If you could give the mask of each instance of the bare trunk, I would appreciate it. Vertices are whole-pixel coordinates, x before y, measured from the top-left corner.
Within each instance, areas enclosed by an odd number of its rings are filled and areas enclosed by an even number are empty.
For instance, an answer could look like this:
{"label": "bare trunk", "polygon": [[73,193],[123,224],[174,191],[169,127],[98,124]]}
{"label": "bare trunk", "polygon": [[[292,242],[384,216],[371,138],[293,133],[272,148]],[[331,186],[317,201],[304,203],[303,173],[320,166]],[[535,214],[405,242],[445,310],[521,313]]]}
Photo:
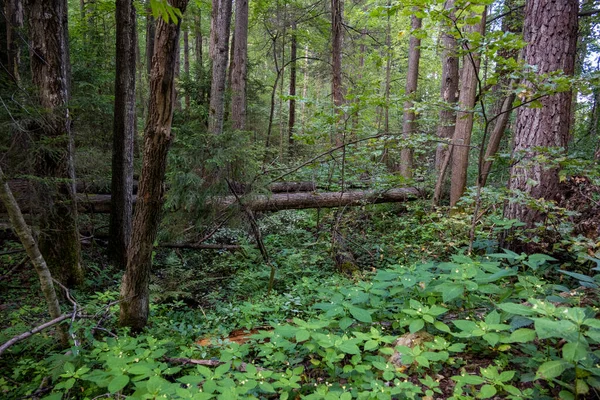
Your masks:
{"label": "bare trunk", "polygon": [[232,92],[231,109],[232,128],[238,130],[246,130],[246,91],[247,69],[247,53],[248,31],[248,0],[236,0],[236,4],[235,39],[231,72],[231,88]]}
{"label": "bare trunk", "polygon": [[136,40],[136,10],[132,0],[117,0],[116,7],[117,39],[116,50],[115,101],[113,143],[112,172],[112,182],[111,186],[112,200],[109,232],[110,238],[110,253],[116,266],[123,270],[126,266],[127,262],[127,250],[131,234],[132,220],[133,170],[133,157],[136,116],[135,108],[136,102],[135,92],[136,54],[137,45]]}
{"label": "bare trunk", "polygon": [[[189,33],[187,28],[184,33],[184,69],[185,79],[188,80],[190,79],[190,62],[189,57],[190,53],[189,42]],[[190,98],[189,90],[186,90],[185,93],[185,99],[184,97],[186,111],[190,110],[191,99]]]}
{"label": "bare trunk", "polygon": [[331,19],[332,41],[332,90],[333,102],[337,116],[337,121],[334,128],[333,141],[337,146],[343,143],[343,128],[341,124],[343,117],[343,112],[342,107],[344,103],[344,93],[342,77],[342,57],[343,35],[343,19],[344,5],[343,0],[331,0]]}
{"label": "bare trunk", "polygon": [[[157,22],[156,49],[151,70],[149,111],[144,134],[144,148],[142,172],[140,178],[138,198],[135,210],[131,243],[128,254],[127,266],[122,282],[120,294],[120,325],[130,327],[135,331],[141,330],[147,323],[149,311],[149,284],[153,245],[157,232],[164,198],[163,185],[168,149],[173,138],[171,128],[174,106],[174,79],[181,20],[176,24],[161,19]],[[171,4],[184,12],[189,0],[171,0]]]}
{"label": "bare trunk", "polygon": [[[4,206],[8,212],[12,226],[23,246],[39,278],[41,290],[46,301],[50,316],[54,319],[60,317],[62,313],[60,307],[56,294],[50,271],[34,239],[31,231],[29,227],[26,223],[17,203],[7,183],[2,169],[0,167],[0,199]],[[57,336],[64,347],[68,344],[68,338],[65,329],[57,328]]]}
{"label": "bare trunk", "polygon": [[[559,193],[559,182],[558,169],[545,166],[535,159],[539,152],[534,148],[566,148],[571,126],[572,91],[568,91],[541,98],[542,108],[521,107],[517,115],[514,145],[514,154],[518,161],[511,169],[509,189],[521,191],[535,199],[556,200]],[[572,75],[574,71],[578,18],[578,1],[574,0],[551,1],[547,0],[531,0],[526,3],[524,30],[524,39],[528,43],[524,50],[524,60],[526,64],[536,66],[538,73],[544,74],[562,70],[567,75]],[[544,216],[542,212],[519,202],[511,202],[506,205],[505,216],[511,219],[518,219],[525,223],[527,227],[533,227],[536,222],[541,222]]]}
{"label": "bare trunk", "polygon": [[44,178],[38,191],[41,214],[39,247],[53,275],[63,283],[68,285],[81,284],[83,280],[83,271],[80,264],[80,248],[77,224],[77,212],[74,182],[73,147],[69,110],[67,106],[69,99],[69,78],[67,24],[66,16],[67,6],[66,0],[30,0],[27,9],[29,14],[31,65],[33,84],[37,87],[40,105],[44,111],[44,120],[39,123],[40,138],[44,143],[41,147],[34,166],[37,176]]}
{"label": "bare trunk", "polygon": [[151,13],[151,11],[148,7],[147,11],[146,24],[146,56],[147,70],[148,78],[150,78],[151,71],[152,65],[152,60],[154,52],[155,41],[156,29],[156,22],[154,18]]}
{"label": "bare trunk", "polygon": [[[414,105],[414,98],[417,90],[420,56],[420,47],[421,41],[414,34],[410,38],[408,61],[408,67],[405,94],[408,98],[404,105],[403,139],[407,142],[416,131],[416,114],[413,109]],[[400,168],[400,175],[406,179],[411,179],[413,175],[413,151],[411,147],[405,143],[401,151]],[[412,14],[411,19],[411,28],[413,32],[421,29],[421,19]]]}
{"label": "bare trunk", "polygon": [[[454,109],[458,100],[459,88],[459,60],[456,53],[458,49],[456,39],[450,31],[455,28],[451,26],[446,26],[442,34],[442,48],[443,46],[442,59],[441,98],[444,103],[439,114],[439,122],[437,130],[438,137],[442,140],[450,140],[454,134],[456,119],[456,113]],[[448,146],[444,144],[439,144],[436,151],[435,166],[439,173],[448,150]],[[454,10],[454,0],[447,0],[445,6],[446,10]],[[454,18],[454,13],[450,11],[450,18]]]}
{"label": "bare trunk", "polygon": [[[472,131],[474,118],[473,117],[474,109],[478,87],[478,75],[479,71],[480,57],[472,42],[466,42],[463,44],[464,50],[468,52],[464,57],[463,66],[461,73],[460,83],[461,87],[458,102],[460,110],[457,114],[455,131],[452,143],[453,147],[451,182],[450,205],[454,207],[465,191],[467,180],[467,172],[469,161],[469,155]],[[477,32],[483,36],[485,31],[485,27],[486,11],[484,10],[478,23],[465,27],[466,33]]]}
{"label": "bare trunk", "polygon": [[291,35],[290,52],[290,71],[289,94],[290,98],[289,103],[288,128],[288,155],[291,160],[294,153],[294,137],[296,113],[296,102],[295,98],[296,94],[296,83],[297,65],[296,61],[297,55],[297,46],[296,23],[294,20],[291,27],[292,31]]}
{"label": "bare trunk", "polygon": [[221,134],[223,130],[225,106],[225,89],[227,74],[226,75],[229,47],[230,25],[232,9],[232,2],[229,0],[213,0],[213,9],[211,21],[211,31],[210,54],[212,65],[212,75],[210,99],[208,118],[208,131],[214,134]]}
{"label": "bare trunk", "polygon": [[9,75],[13,80],[15,82],[20,82],[20,77],[19,69],[20,63],[20,50],[18,34],[23,25],[23,20],[24,14],[22,0],[5,0],[6,35],[7,57],[7,63],[6,68]]}

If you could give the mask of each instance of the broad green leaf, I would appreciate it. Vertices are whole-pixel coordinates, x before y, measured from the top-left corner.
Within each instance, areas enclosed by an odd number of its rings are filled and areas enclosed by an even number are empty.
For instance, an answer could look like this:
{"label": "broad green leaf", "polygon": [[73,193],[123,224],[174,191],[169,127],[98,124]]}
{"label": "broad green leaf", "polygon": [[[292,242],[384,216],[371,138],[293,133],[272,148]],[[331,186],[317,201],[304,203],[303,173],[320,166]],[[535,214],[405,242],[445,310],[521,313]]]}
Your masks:
{"label": "broad green leaf", "polygon": [[450,333],[451,331],[451,329],[444,323],[440,321],[435,321],[434,323],[434,327],[439,330],[443,332]]}
{"label": "broad green leaf", "polygon": [[477,329],[478,329],[478,327],[476,323],[472,321],[466,320],[455,320],[454,319],[453,324],[461,330],[465,332],[471,333]]}
{"label": "broad green leaf", "polygon": [[533,341],[535,338],[535,330],[526,328],[522,328],[514,331],[507,340],[510,343],[525,343]]}
{"label": "broad green leaf", "polygon": [[108,387],[108,391],[111,393],[115,393],[121,390],[128,384],[130,380],[129,376],[125,375],[119,375],[121,376],[117,376],[109,383]]}
{"label": "broad green leaf", "polygon": [[504,303],[497,305],[500,309],[511,314],[519,315],[524,316],[534,315],[535,311],[530,307],[521,304],[511,303]]}
{"label": "broad green leaf", "polygon": [[364,345],[364,349],[365,351],[369,351],[374,349],[378,347],[378,342],[374,340],[368,340]]}
{"label": "broad green leaf", "polygon": [[497,392],[496,388],[492,385],[488,384],[482,386],[477,397],[480,398],[485,399],[493,397]]}
{"label": "broad green leaf", "polygon": [[297,331],[295,336],[296,338],[296,342],[302,342],[308,340],[310,337],[310,333],[308,330],[304,329],[301,329]]}
{"label": "broad green leaf", "polygon": [[421,319],[417,319],[419,320],[414,320],[410,323],[409,328],[410,332],[413,333],[417,332],[423,328],[425,324],[425,322]]}
{"label": "broad green leaf", "polygon": [[350,307],[348,308],[353,317],[357,320],[361,322],[367,323],[371,323],[372,321],[371,315],[370,312],[364,309],[357,307]]}
{"label": "broad green leaf", "polygon": [[135,375],[143,375],[148,374],[152,372],[152,369],[150,368],[146,365],[135,365],[127,369],[127,372],[132,374]]}
{"label": "broad green leaf", "polygon": [[561,320],[556,321],[544,318],[533,318],[535,325],[535,330],[539,339],[545,339],[554,337],[557,338],[563,338],[569,341],[576,341],[578,338],[578,329],[576,325],[569,321]]}
{"label": "broad green leaf", "polygon": [[352,318],[346,317],[342,317],[338,322],[340,329],[345,330],[349,327],[354,323],[354,320]]}
{"label": "broad green leaf", "polygon": [[565,344],[562,349],[563,357],[566,361],[573,362],[578,362],[585,359],[589,356],[589,347],[587,343],[581,340],[574,342],[570,342]]}
{"label": "broad green leaf", "polygon": [[552,361],[548,361],[542,364],[538,369],[536,373],[536,378],[542,378],[548,380],[555,378],[559,376],[567,369],[574,366],[566,361],[562,360],[554,360]]}
{"label": "broad green leaf", "polygon": [[345,341],[336,347],[338,348],[338,349],[347,354],[360,354],[360,350],[358,346],[356,344],[349,341]]}

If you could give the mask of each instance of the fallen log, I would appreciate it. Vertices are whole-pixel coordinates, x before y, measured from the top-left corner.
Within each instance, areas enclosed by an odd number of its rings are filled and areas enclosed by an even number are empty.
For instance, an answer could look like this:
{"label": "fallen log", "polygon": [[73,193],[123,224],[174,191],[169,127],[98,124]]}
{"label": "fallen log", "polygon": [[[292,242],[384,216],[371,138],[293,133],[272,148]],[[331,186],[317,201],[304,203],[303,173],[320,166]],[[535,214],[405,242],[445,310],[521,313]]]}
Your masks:
{"label": "fallen log", "polygon": [[[357,206],[370,204],[400,202],[414,200],[423,196],[418,189],[411,187],[390,189],[386,191],[366,190],[355,190],[343,192],[311,192],[277,193],[270,195],[256,195],[243,197],[245,204],[250,210],[259,212],[268,211],[275,211],[291,209],[332,208],[346,206]],[[110,195],[79,195],[78,207],[80,212],[89,213],[110,213]],[[209,200],[210,205],[223,209],[233,205],[236,201],[235,196],[224,196],[226,197],[213,198]],[[134,203],[136,198],[134,195]]]}

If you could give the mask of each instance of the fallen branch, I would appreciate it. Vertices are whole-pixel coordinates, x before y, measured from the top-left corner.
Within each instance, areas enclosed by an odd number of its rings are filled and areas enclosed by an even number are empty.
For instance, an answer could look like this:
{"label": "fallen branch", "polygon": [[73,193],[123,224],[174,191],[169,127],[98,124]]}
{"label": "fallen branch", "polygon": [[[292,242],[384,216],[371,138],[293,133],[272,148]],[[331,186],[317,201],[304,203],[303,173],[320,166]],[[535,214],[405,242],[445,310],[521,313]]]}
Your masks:
{"label": "fallen branch", "polygon": [[9,348],[15,344],[29,337],[61,322],[72,317],[72,314],[64,314],[52,320],[38,326],[28,331],[18,335],[12,338],[3,344],[0,348],[0,356]]}

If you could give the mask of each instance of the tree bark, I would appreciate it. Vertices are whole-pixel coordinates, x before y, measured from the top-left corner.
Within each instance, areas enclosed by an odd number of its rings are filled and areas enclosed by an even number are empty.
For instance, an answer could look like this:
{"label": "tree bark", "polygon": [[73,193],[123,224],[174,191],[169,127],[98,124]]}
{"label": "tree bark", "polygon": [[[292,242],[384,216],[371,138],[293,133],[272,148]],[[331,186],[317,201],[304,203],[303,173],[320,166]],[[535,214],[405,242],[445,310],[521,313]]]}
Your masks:
{"label": "tree bark", "polygon": [[231,104],[231,116],[232,128],[236,130],[246,130],[246,91],[247,69],[247,53],[248,31],[248,0],[236,0],[236,11],[235,30],[234,34],[235,38],[231,74],[231,89],[232,93]]}
{"label": "tree bark", "polygon": [[[184,69],[185,79],[188,80],[190,79],[190,60],[189,54],[190,56],[189,39],[189,33],[187,29],[184,32]],[[184,100],[185,104],[185,108],[189,113],[191,101],[189,90],[186,90]]]}
{"label": "tree bark", "polygon": [[[442,33],[442,48],[443,46],[442,59],[441,98],[444,103],[439,114],[439,122],[437,130],[438,137],[443,140],[445,139],[450,140],[454,134],[456,119],[456,113],[454,109],[458,100],[459,88],[459,60],[457,56],[458,47],[456,38],[452,35],[450,30],[454,28],[447,25]],[[436,151],[435,166],[439,174],[446,154],[449,150],[448,146],[444,144],[439,144]],[[454,0],[447,0],[445,6],[446,11],[450,13],[449,18],[454,19]]]}
{"label": "tree bark", "polygon": [[[134,218],[132,237],[128,255],[127,265],[120,292],[120,325],[131,327],[134,332],[140,330],[147,324],[149,309],[149,284],[153,244],[155,240],[164,199],[163,184],[168,150],[173,138],[171,131],[174,105],[174,79],[181,20],[180,18],[177,24],[160,19],[157,23],[156,46],[151,73],[149,110],[144,135],[144,146],[143,163]],[[171,5],[179,9],[183,14],[189,0],[171,0]]]}
{"label": "tree bark", "polygon": [[[467,53],[464,57],[463,66],[460,81],[461,87],[458,102],[460,110],[457,114],[455,130],[452,143],[453,149],[452,161],[451,182],[450,205],[454,207],[465,191],[467,180],[467,172],[469,161],[469,156],[474,117],[474,109],[478,87],[478,77],[480,61],[480,57],[473,45],[473,43],[465,42],[463,46]],[[465,29],[466,33],[477,32],[483,36],[485,31],[485,27],[486,11],[484,10],[478,23],[466,26]]]}
{"label": "tree bark", "polygon": [[137,49],[136,32],[136,10],[132,0],[116,0],[116,56],[115,99],[111,189],[112,199],[109,232],[110,237],[109,252],[116,266],[120,269],[125,269],[127,262],[127,250],[131,234],[132,225],[133,165],[133,158],[136,117],[135,107],[136,103],[136,53]]}
{"label": "tree bark", "polygon": [[147,70],[148,78],[150,78],[151,71],[152,65],[152,60],[154,52],[155,37],[156,31],[156,22],[151,12],[149,4],[147,7],[146,28],[146,56]]}
{"label": "tree bark", "polygon": [[22,0],[5,0],[6,35],[7,59],[7,64],[6,68],[13,81],[18,83],[20,80],[19,65],[20,67],[20,51],[19,40],[17,40],[18,30],[22,28],[24,14]]}
{"label": "tree bark", "polygon": [[[42,292],[46,301],[50,316],[54,319],[61,316],[61,311],[54,287],[50,271],[34,239],[31,231],[25,220],[6,180],[2,170],[0,167],[0,199],[4,205],[8,212],[12,226],[23,246],[38,276]],[[68,337],[64,329],[57,328],[57,336],[64,347],[68,344]]]}
{"label": "tree bark", "polygon": [[[404,104],[403,138],[406,142],[416,133],[416,114],[413,109],[414,105],[414,99],[417,89],[420,58],[420,48],[421,40],[413,34],[410,38],[409,49],[407,77],[405,91],[408,100]],[[413,175],[413,151],[410,145],[405,144],[401,151],[400,168],[400,175],[406,179],[411,179]],[[411,17],[411,29],[413,32],[420,29],[422,21],[413,14]]]}
{"label": "tree bark", "polygon": [[288,129],[288,156],[291,160],[294,154],[294,138],[296,114],[296,102],[295,98],[296,94],[297,66],[296,58],[297,58],[297,31],[296,21],[293,21],[291,28],[290,55],[290,70],[289,93],[290,98],[289,102]]}
{"label": "tree bark", "polygon": [[333,141],[335,145],[339,145],[343,143],[343,130],[341,126],[341,120],[344,114],[341,108],[344,103],[344,91],[342,77],[342,58],[343,36],[343,19],[344,5],[343,0],[331,0],[331,15],[332,47],[332,89],[333,103],[337,117],[337,121],[335,125]]}
{"label": "tree bark", "polygon": [[[535,199],[556,200],[559,194],[559,177],[557,168],[547,168],[534,158],[540,153],[534,148],[566,148],[571,126],[572,91],[568,91],[541,98],[542,108],[521,107],[517,114],[514,144],[514,154],[518,159],[511,169],[510,190],[523,192]],[[524,38],[527,44],[524,50],[524,60],[526,64],[536,66],[538,73],[543,74],[562,70],[566,76],[574,74],[577,32],[578,26],[578,0],[531,0],[526,3],[524,29]],[[518,219],[531,228],[544,217],[542,212],[521,203],[511,202],[505,206],[505,217],[512,219]]]}
{"label": "tree bark", "polygon": [[69,95],[69,65],[67,29],[67,0],[29,0],[28,6],[30,33],[30,61],[33,85],[37,87],[40,106],[44,111],[44,120],[40,122],[37,131],[44,142],[36,158],[34,168],[37,176],[44,178],[38,191],[41,214],[41,232],[39,247],[53,275],[65,285],[83,284],[83,272],[80,262],[80,247],[78,234],[76,201],[74,184],[75,180],[73,164],[73,140],[71,132],[71,121],[68,107]]}
{"label": "tree bark", "polygon": [[211,18],[210,55],[212,63],[212,75],[208,121],[208,131],[214,134],[221,134],[223,130],[225,105],[225,87],[227,74],[226,73],[228,59],[230,27],[232,4],[232,0],[213,0],[213,9]]}

